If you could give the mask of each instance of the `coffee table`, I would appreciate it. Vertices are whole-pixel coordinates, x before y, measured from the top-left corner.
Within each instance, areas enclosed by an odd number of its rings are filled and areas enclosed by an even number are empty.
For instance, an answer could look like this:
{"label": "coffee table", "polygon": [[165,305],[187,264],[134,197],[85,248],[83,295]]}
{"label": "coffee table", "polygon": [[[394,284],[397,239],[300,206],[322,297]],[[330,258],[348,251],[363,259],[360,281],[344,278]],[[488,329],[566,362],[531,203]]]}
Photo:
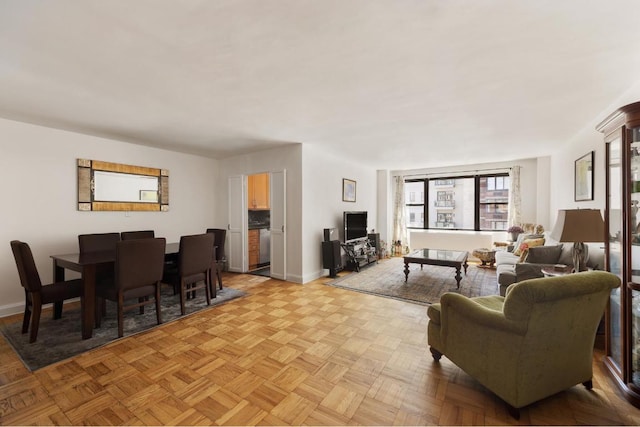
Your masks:
{"label": "coffee table", "polygon": [[456,273],[455,278],[457,282],[457,286],[459,289],[461,277],[461,268],[463,268],[466,276],[468,264],[467,265],[468,252],[464,251],[459,251],[436,249],[431,249],[425,248],[414,251],[403,257],[404,263],[405,283],[408,279],[409,271],[409,263],[421,264],[421,269],[424,264],[438,266],[452,267],[456,269]]}

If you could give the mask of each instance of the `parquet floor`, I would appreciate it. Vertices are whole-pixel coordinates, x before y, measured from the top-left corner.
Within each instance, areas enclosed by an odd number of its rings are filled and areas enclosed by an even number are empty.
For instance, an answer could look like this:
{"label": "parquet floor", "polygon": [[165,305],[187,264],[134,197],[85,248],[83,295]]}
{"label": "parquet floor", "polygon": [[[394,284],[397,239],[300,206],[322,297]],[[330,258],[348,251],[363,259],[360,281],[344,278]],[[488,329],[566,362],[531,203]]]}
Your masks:
{"label": "parquet floor", "polygon": [[509,416],[503,403],[448,360],[435,363],[428,352],[426,333],[426,307],[323,285],[326,277],[304,286],[256,276],[226,274],[226,285],[248,291],[248,296],[109,345],[31,373],[26,370],[10,346],[0,337],[0,424],[5,425],[333,425],[494,425],[498,424],[609,425],[640,425],[640,412],[621,398],[598,360],[594,361],[594,389],[590,393],[580,385],[523,409],[519,423]]}

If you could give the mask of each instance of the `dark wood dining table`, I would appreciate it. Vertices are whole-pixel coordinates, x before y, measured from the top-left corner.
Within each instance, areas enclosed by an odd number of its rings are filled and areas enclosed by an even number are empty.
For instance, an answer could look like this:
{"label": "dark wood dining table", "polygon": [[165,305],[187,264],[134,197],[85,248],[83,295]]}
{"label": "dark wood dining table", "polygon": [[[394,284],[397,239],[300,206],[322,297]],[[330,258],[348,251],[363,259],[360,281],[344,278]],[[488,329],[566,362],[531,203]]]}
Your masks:
{"label": "dark wood dining table", "polygon": [[[71,270],[81,273],[84,294],[81,298],[81,313],[82,339],[88,339],[92,337],[95,320],[95,303],[96,271],[98,266],[108,264],[114,264],[116,256],[115,251],[100,251],[102,252],[79,253],[75,253],[56,255],[52,255],[53,265],[53,273],[55,282],[64,281],[65,277],[65,270]],[[169,258],[179,253],[179,243],[167,243],[165,249],[165,257]]]}

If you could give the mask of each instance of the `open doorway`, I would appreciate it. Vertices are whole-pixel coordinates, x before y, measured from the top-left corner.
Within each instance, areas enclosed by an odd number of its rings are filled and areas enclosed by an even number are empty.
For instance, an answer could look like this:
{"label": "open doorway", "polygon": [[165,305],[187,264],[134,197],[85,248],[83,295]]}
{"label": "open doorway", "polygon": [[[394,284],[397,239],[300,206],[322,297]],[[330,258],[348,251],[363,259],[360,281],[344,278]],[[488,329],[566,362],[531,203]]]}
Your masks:
{"label": "open doorway", "polygon": [[248,231],[247,235],[248,265],[248,272],[252,274],[269,277],[271,276],[271,237],[270,233],[271,219],[270,192],[270,173],[261,173],[247,176],[247,209]]}
{"label": "open doorway", "polygon": [[[248,175],[233,175],[228,177],[229,205],[229,217],[227,247],[228,270],[232,272],[245,273],[249,271],[248,218],[249,208],[258,209],[260,199],[256,199],[255,208],[253,208],[253,200],[249,198]],[[285,226],[286,222],[286,170],[268,173],[269,179],[269,226],[268,230],[270,242],[269,255],[270,277],[275,279],[286,280],[286,271],[287,231]],[[259,246],[259,232],[257,242]],[[260,259],[258,251],[258,264]]]}

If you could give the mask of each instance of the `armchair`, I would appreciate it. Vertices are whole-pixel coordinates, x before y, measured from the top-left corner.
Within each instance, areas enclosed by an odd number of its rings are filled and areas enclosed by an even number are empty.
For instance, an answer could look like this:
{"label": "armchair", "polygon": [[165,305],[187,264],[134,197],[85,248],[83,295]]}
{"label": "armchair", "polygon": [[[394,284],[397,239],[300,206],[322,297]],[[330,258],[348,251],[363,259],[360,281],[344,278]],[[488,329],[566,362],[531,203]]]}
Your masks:
{"label": "armchair", "polygon": [[593,351],[595,335],[611,290],[619,286],[619,277],[602,271],[590,271],[558,277],[529,279],[512,285],[508,288],[506,297],[496,296],[468,298],[456,293],[445,293],[439,303],[428,307],[428,340],[433,358],[437,361],[444,355],[508,404],[511,415],[519,419],[519,408],[581,383],[591,390]]}

